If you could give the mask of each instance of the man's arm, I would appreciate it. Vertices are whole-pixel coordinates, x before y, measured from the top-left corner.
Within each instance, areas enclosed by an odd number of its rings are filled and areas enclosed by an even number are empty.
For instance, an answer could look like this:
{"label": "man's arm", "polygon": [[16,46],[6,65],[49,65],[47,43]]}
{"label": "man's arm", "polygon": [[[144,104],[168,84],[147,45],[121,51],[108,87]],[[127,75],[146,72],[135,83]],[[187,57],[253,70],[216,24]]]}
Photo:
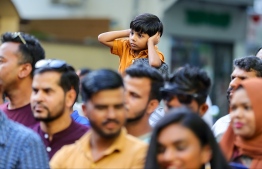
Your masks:
{"label": "man's arm", "polygon": [[161,66],[161,61],[159,56],[156,50],[155,49],[155,45],[158,44],[160,37],[160,35],[158,31],[155,35],[149,38],[147,43],[148,47],[148,54],[149,64],[153,67],[157,67]]}
{"label": "man's arm", "polygon": [[111,48],[113,47],[113,41],[118,38],[128,37],[130,33],[130,29],[126,29],[126,30],[115,31],[107,32],[103,33],[98,36],[98,41],[103,44]]}

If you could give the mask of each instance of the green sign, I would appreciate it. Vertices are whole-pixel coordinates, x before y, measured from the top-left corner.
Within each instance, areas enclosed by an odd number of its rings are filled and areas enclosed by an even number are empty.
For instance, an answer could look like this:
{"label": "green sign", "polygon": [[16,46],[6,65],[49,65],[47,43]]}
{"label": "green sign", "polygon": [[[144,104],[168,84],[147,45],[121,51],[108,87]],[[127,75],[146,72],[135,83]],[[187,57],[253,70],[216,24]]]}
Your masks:
{"label": "green sign", "polygon": [[187,11],[186,9],[186,21],[188,24],[195,25],[206,25],[223,28],[227,28],[230,24],[231,22],[231,18],[230,14],[226,13],[220,13],[209,11],[205,11],[192,9],[188,9]]}

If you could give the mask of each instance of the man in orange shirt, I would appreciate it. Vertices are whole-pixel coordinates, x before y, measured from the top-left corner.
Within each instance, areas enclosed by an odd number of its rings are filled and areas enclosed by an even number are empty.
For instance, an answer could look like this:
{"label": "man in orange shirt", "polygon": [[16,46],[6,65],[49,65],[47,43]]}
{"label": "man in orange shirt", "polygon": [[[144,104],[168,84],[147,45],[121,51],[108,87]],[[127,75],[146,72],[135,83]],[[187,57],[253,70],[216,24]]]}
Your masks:
{"label": "man in orange shirt", "polygon": [[[135,59],[144,58],[148,58],[150,65],[157,68],[161,66],[162,62],[164,62],[164,56],[158,49],[155,45],[157,45],[163,33],[163,25],[157,16],[148,13],[144,13],[135,17],[133,21],[131,21],[130,25],[130,29],[115,31],[107,32],[103,33],[98,36],[98,40],[103,44],[111,48],[111,53],[119,56],[120,59],[119,72],[123,73],[127,67],[128,67],[133,63]],[[125,38],[130,37],[127,39]]]}

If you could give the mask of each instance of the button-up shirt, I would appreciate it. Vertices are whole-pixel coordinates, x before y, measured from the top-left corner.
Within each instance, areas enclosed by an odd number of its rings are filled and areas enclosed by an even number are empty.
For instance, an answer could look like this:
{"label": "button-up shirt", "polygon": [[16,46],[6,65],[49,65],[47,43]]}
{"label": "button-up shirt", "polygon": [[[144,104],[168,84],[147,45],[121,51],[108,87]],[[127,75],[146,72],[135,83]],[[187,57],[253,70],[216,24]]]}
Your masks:
{"label": "button-up shirt", "polygon": [[12,121],[7,118],[5,114],[0,111],[0,169],[13,169],[17,168],[22,169],[27,169],[31,168],[38,169],[36,168],[44,169],[49,168],[48,159],[47,153],[46,153],[44,144],[39,136],[31,130],[22,125]]}

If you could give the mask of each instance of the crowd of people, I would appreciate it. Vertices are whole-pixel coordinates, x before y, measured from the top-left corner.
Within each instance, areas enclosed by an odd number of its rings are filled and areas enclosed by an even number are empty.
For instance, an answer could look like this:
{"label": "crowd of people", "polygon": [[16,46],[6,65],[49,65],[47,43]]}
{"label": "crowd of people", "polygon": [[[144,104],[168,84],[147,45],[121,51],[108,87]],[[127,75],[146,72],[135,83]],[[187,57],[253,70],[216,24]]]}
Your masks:
{"label": "crowd of people", "polygon": [[[120,59],[120,65],[118,71],[107,69],[91,70],[87,68],[75,70],[73,66],[65,61],[56,59],[46,59],[44,50],[37,38],[27,33],[15,32],[4,33],[1,38],[2,42],[0,48],[0,93],[1,97],[0,114],[0,169],[7,169],[20,168],[24,169],[37,168],[100,168],[169,169],[173,168],[198,169],[262,168],[262,149],[260,145],[262,138],[260,118],[262,92],[260,88],[262,84],[262,61],[258,52],[257,56],[250,56],[234,59],[230,85],[223,95],[228,99],[229,105],[227,115],[221,118],[211,127],[203,117],[208,110],[207,100],[210,93],[211,79],[205,71],[198,67],[187,65],[182,65],[168,76],[166,74],[166,65],[163,54],[156,47],[163,32],[163,25],[157,16],[147,13],[136,16],[130,23],[130,29],[103,33],[98,36],[99,41],[109,47],[112,53],[118,55]],[[141,58],[143,62],[135,62]]]}

